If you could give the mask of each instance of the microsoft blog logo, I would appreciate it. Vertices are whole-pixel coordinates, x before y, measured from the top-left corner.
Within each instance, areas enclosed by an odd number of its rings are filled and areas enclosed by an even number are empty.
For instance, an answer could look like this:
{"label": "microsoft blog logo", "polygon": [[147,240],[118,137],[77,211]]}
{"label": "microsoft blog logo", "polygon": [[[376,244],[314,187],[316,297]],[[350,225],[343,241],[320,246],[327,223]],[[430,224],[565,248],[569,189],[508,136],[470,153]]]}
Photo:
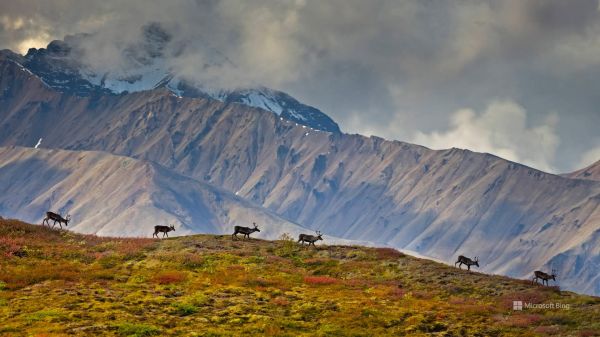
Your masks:
{"label": "microsoft blog logo", "polygon": [[523,309],[523,302],[521,301],[513,301],[513,310],[518,311],[522,311]]}

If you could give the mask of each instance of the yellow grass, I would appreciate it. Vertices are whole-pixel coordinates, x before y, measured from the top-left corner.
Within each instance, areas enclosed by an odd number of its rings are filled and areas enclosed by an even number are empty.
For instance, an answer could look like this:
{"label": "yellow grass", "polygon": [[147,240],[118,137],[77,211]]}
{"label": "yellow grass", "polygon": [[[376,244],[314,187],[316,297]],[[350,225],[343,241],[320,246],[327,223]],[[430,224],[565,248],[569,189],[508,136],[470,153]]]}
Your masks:
{"label": "yellow grass", "polygon": [[[103,238],[44,228],[12,220],[0,220],[0,336],[431,336],[600,336],[600,299],[534,285],[529,282],[465,271],[430,261],[414,258],[390,249],[335,246],[300,247],[287,241],[233,240],[228,236],[197,235],[162,240]],[[570,310],[531,309],[522,311],[512,311],[512,300],[569,304]]]}

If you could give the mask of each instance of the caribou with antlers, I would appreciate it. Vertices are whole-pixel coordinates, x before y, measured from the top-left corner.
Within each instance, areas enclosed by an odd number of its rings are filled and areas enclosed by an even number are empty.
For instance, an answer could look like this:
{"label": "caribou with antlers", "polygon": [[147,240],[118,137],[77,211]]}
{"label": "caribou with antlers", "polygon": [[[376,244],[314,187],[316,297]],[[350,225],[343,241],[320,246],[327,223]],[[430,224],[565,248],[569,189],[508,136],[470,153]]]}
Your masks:
{"label": "caribou with antlers", "polygon": [[462,269],[461,266],[463,264],[467,265],[468,270],[470,271],[470,266],[473,265],[479,267],[478,261],[478,257],[475,257],[473,260],[464,256],[460,255],[455,263],[455,267],[458,262],[459,266],[458,264],[459,269]]}
{"label": "caribou with antlers", "polygon": [[42,222],[43,226],[45,222],[50,228],[49,221],[49,220],[53,220],[54,221],[52,227],[53,229],[58,221],[61,230],[62,228],[62,223],[65,223],[65,227],[67,227],[68,223],[71,219],[70,214],[69,216],[68,214],[66,218],[64,218],[59,214],[52,212],[48,211],[47,213],[46,211],[46,216]]}
{"label": "caribou with antlers", "polygon": [[316,231],[317,236],[305,234],[300,234],[299,236],[298,243],[301,243],[303,246],[305,242],[308,242],[308,246],[312,245],[315,246],[315,242],[319,240],[323,240],[322,235],[323,234],[319,231]]}
{"label": "caribou with antlers", "polygon": [[548,274],[544,272],[540,271],[534,271],[534,277],[532,282],[537,283],[538,283],[538,279],[542,279],[542,285],[544,285],[544,281],[545,281],[547,286],[548,286],[548,281],[551,279],[556,282],[556,270],[552,268],[552,274]]}
{"label": "caribou with antlers", "polygon": [[165,226],[159,225],[158,225],[154,227],[155,230],[153,234],[153,238],[155,235],[157,239],[158,237],[158,233],[162,232],[163,234],[163,239],[165,236],[165,234],[168,238],[168,232],[173,231],[175,231],[175,229],[174,225]]}
{"label": "caribou with antlers", "polygon": [[244,238],[246,238],[250,239],[250,234],[254,233],[255,232],[260,232],[260,231],[257,226],[253,221],[254,228],[239,226],[235,226],[234,228],[234,232],[232,235],[232,240],[235,238],[233,237],[238,238],[236,234],[240,233],[244,235]]}

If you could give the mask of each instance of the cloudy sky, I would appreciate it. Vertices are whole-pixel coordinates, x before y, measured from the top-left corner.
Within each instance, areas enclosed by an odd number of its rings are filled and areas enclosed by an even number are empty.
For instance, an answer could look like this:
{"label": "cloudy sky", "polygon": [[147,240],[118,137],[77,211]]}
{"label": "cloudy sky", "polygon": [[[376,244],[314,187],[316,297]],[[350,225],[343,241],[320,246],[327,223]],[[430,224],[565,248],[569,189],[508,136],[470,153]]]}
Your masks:
{"label": "cloudy sky", "polygon": [[[598,1],[533,1],[521,0],[487,1],[303,0],[236,0],[128,1],[36,0],[14,1],[0,0],[0,49],[8,48],[23,53],[30,47],[44,47],[49,41],[80,32],[95,33],[87,44],[86,61],[98,67],[120,67],[123,47],[140,39],[141,27],[157,22],[174,37],[169,45],[171,64],[184,74],[225,87],[235,87],[259,84],[288,92],[303,102],[318,107],[336,120],[344,131],[418,143],[437,149],[457,147],[492,153],[551,172],[570,171],[600,159],[600,7]],[[203,65],[214,61],[216,54],[229,60],[207,71]]]}

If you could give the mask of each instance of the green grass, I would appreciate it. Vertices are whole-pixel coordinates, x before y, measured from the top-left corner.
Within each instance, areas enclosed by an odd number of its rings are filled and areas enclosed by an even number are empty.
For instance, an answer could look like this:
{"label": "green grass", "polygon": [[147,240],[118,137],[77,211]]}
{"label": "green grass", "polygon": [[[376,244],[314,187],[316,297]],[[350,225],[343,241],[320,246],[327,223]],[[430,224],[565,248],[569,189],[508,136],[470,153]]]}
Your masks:
{"label": "green grass", "polygon": [[118,335],[128,337],[144,337],[157,335],[160,333],[160,329],[151,325],[143,324],[122,323],[116,325]]}
{"label": "green grass", "polygon": [[[44,228],[12,220],[0,220],[0,336],[345,336],[600,336],[600,298],[533,285],[529,282],[465,271],[434,262],[407,256],[392,249],[321,245],[314,248],[300,247],[289,240],[269,241],[258,240],[234,241],[228,236],[199,235],[161,240],[104,238]],[[512,310],[512,300],[569,304],[570,310]]]}

